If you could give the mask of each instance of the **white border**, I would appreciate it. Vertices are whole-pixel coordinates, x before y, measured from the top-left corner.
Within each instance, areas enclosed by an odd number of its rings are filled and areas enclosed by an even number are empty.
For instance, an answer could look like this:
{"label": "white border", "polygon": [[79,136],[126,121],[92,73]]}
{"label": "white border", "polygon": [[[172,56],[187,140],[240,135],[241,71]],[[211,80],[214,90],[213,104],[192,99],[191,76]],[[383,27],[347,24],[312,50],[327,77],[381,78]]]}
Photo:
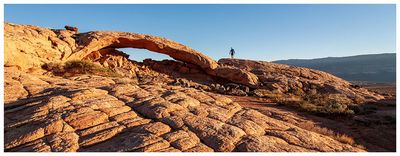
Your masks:
{"label": "white border", "polygon": [[394,4],[398,1],[394,0],[98,0],[94,1],[92,0],[66,0],[62,1],[60,0],[56,1],[52,0],[4,0],[3,3],[8,4],[29,3],[42,4],[73,4],[77,3],[94,4],[110,4],[121,3],[125,4],[129,3],[144,4],[199,4],[227,4],[225,3],[232,4],[339,4],[337,3],[344,4]]}
{"label": "white border", "polygon": [[[396,4],[396,30],[399,30],[399,19],[400,19],[398,11],[400,9],[396,0],[367,0],[369,1],[361,0],[311,0],[267,0],[269,1],[261,0],[202,0],[204,1],[196,0],[190,0],[192,1],[184,0],[137,0],[98,0],[94,1],[84,0],[71,0],[65,1],[43,0],[3,0],[0,8],[2,13],[1,20],[1,25],[2,29],[0,30],[1,34],[1,49],[0,58],[1,64],[0,76],[3,82],[0,86],[1,88],[0,102],[4,104],[4,67],[3,69],[4,61],[4,4],[78,4],[82,3],[87,4],[113,4],[117,3],[130,4],[204,4],[277,4],[350,4]],[[142,156],[167,155],[181,156],[185,155],[219,155],[223,154],[236,155],[242,155],[246,154],[257,155],[298,155],[304,156],[324,154],[325,155],[349,155],[353,156],[358,155],[369,155],[373,154],[382,155],[393,155],[398,154],[392,152],[378,153],[374,152],[364,153],[355,153],[346,152],[342,153],[118,153],[118,155],[128,155],[137,154]],[[42,156],[47,155],[101,155],[117,154],[115,153],[94,153],[96,152],[88,153],[13,153],[4,153],[4,107],[1,107],[1,115],[0,113],[1,122],[0,127],[2,131],[0,134],[0,146],[1,154],[8,155],[38,155]],[[397,53],[399,45],[398,31],[396,31],[396,53]],[[397,151],[400,151],[398,139],[399,140],[398,128],[397,131],[397,143],[396,147]],[[400,74],[396,71],[397,80],[399,80]],[[396,60],[399,60],[400,56],[396,55]],[[396,92],[400,91],[398,84]],[[399,67],[398,63],[396,63],[397,70]],[[396,103],[400,101],[398,97]],[[400,123],[397,119],[397,125]],[[399,108],[398,107],[396,111],[397,113]]]}

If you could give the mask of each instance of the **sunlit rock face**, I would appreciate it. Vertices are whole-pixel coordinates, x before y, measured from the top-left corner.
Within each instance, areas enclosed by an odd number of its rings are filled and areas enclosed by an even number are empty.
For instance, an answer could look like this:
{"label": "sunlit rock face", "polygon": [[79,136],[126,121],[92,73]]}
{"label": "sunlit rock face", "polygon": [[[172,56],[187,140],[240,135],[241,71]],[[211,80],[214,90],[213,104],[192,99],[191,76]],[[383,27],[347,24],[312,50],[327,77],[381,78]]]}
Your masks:
{"label": "sunlit rock face", "polygon": [[[279,151],[365,151],[355,146],[341,142],[329,136],[301,128],[271,114],[264,114],[254,109],[244,108],[227,96],[211,92],[207,83],[217,81],[235,86],[240,84],[245,95],[251,89],[262,87],[261,83],[270,82],[267,75],[279,77],[285,80],[296,80],[294,84],[285,84],[279,79],[274,86],[281,87],[284,93],[284,86],[298,87],[299,83],[309,83],[336,84],[340,85],[339,92],[361,96],[371,96],[366,92],[358,92],[350,88],[349,83],[325,73],[304,69],[290,68],[285,66],[263,64],[257,67],[253,61],[243,62],[236,60],[222,60],[218,63],[203,54],[188,47],[164,38],[141,34],[117,32],[97,32],[79,33],[67,30],[55,30],[26,25],[20,25],[5,23],[5,33],[4,122],[4,143],[5,151],[64,151],[68,152],[79,151],[132,151],[163,152],[262,151],[266,152]],[[120,73],[120,77],[103,76],[87,74],[68,76],[55,76],[40,70],[44,64],[58,62],[62,63],[71,60],[86,60]],[[168,55],[179,61],[154,61],[148,60],[141,63],[129,60],[127,55],[115,48],[142,48]],[[191,77],[194,79],[176,79],[184,76]],[[196,82],[206,82],[200,85]],[[178,83],[186,85],[174,85]]]}
{"label": "sunlit rock face", "polygon": [[155,152],[166,151],[206,152],[217,151],[362,151],[361,149],[345,144],[326,136],[300,128],[294,125],[263,114],[255,110],[243,108],[238,104],[225,96],[196,89],[169,85],[160,83],[156,84],[137,85],[114,78],[88,75],[84,75],[67,78],[28,74],[8,67],[5,70],[5,87],[11,89],[5,91],[5,151],[151,151]]}
{"label": "sunlit rock face", "polygon": [[[64,62],[70,60],[81,60],[87,58],[93,58],[108,57],[106,58],[101,58],[103,61],[107,58],[117,60],[118,66],[122,66],[123,62],[121,59],[127,58],[125,54],[118,55],[126,57],[112,58],[107,55],[112,55],[116,54],[116,48],[135,48],[146,49],[150,51],[165,54],[177,60],[193,64],[198,66],[211,75],[222,77],[235,82],[247,85],[256,85],[257,81],[256,77],[250,73],[234,68],[228,70],[240,76],[240,79],[233,75],[227,75],[222,72],[226,70],[220,68],[216,61],[205,55],[184,45],[165,38],[142,34],[121,32],[110,32],[98,31],[83,33],[77,33],[76,31],[64,30],[54,30],[28,25],[20,25],[5,23],[5,66],[17,66],[23,70],[27,70],[33,68],[40,68],[43,64],[51,62]],[[133,67],[129,64],[122,68]],[[13,58],[19,58],[18,60]]]}

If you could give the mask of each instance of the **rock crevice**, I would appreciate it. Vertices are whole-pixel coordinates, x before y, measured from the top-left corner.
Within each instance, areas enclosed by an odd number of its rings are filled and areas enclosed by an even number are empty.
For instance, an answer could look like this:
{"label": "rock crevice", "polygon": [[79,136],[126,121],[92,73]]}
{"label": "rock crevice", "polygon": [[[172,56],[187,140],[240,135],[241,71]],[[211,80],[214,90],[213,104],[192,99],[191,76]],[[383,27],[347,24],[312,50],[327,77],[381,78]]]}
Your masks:
{"label": "rock crevice", "polygon": [[[294,68],[260,62],[233,60],[222,60],[218,63],[201,53],[186,46],[164,38],[134,33],[97,31],[84,33],[78,33],[75,29],[65,30],[53,30],[27,25],[18,25],[5,23],[5,106],[5,144],[5,151],[133,151],[164,152],[261,151],[265,152],[278,151],[365,151],[354,145],[343,143],[330,137],[307,130],[278,118],[274,118],[254,109],[244,108],[230,98],[209,91],[210,87],[205,84],[192,88],[173,84],[184,84],[189,83],[170,75],[178,75],[199,76],[209,82],[217,77],[232,83],[226,83],[226,90],[246,90],[236,93],[245,96],[251,89],[263,87],[274,87],[283,93],[294,88],[308,89],[314,86],[321,90],[332,90],[347,95],[355,95],[375,98],[367,91],[352,89],[350,83],[325,73],[301,68]],[[40,68],[44,63],[65,62],[71,60],[88,60],[126,75],[119,77],[80,74],[61,77],[48,74],[31,72],[35,68]],[[143,63],[139,63],[129,60],[127,55],[117,50],[117,48],[140,48],[168,55],[179,61],[154,61],[148,60]],[[166,74],[147,67],[177,67],[179,73]]]}
{"label": "rock crevice", "polygon": [[[67,30],[47,29],[29,25],[20,25],[5,23],[5,66],[17,66],[23,70],[27,70],[31,68],[40,68],[43,64],[51,62],[64,62],[70,60],[81,60],[101,51],[116,51],[116,48],[133,48],[146,49],[150,51],[165,54],[177,60],[196,65],[211,75],[221,77],[234,82],[249,85],[257,85],[257,78],[252,73],[235,68],[229,68],[230,74],[226,74],[225,67],[218,66],[218,63],[209,57],[191,48],[171,40],[165,38],[142,34],[122,32],[95,31],[84,33],[79,33],[75,31]],[[12,58],[20,58],[18,61]]]}

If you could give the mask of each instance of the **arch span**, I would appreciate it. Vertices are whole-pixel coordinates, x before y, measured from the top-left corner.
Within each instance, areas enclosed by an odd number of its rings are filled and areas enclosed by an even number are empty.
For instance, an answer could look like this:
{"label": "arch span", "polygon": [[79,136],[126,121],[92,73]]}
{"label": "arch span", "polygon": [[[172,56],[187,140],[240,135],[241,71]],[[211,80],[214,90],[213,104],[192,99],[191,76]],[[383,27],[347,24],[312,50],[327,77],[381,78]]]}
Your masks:
{"label": "arch span", "polygon": [[205,55],[184,45],[178,43],[165,38],[142,34],[123,32],[99,31],[95,31],[84,33],[80,33],[73,31],[57,29],[40,28],[36,26],[5,23],[4,62],[4,66],[16,66],[22,70],[29,70],[35,68],[41,68],[45,63],[56,62],[64,62],[70,60],[81,60],[93,53],[95,58],[100,51],[107,53],[107,51],[113,51],[119,48],[133,48],[146,49],[151,51],[168,55],[173,58],[180,61],[193,64],[198,66],[210,75],[221,77],[234,82],[247,85],[258,85],[258,79],[255,75],[247,71],[235,67],[219,66],[217,62]]}
{"label": "arch span", "polygon": [[81,49],[69,56],[67,60],[77,59],[81,59],[93,52],[98,51],[105,48],[133,48],[146,49],[155,52],[165,54],[177,60],[194,64],[199,66],[205,70],[212,70],[217,68],[218,66],[217,62],[205,55],[199,52],[179,43],[170,40],[165,38],[148,35],[134,33],[116,32],[101,32],[97,31],[95,32],[91,32],[80,34],[78,38]]}
{"label": "arch span", "polygon": [[174,59],[196,65],[203,69],[207,73],[211,75],[227,79],[233,82],[252,86],[258,84],[258,78],[252,73],[233,67],[219,66],[218,63],[209,57],[191,48],[171,40],[165,38],[142,34],[123,32],[96,31],[78,34],[76,38],[78,41],[78,49],[65,60],[82,59],[94,52],[106,49],[127,48],[133,48],[146,49],[158,53],[165,54]]}

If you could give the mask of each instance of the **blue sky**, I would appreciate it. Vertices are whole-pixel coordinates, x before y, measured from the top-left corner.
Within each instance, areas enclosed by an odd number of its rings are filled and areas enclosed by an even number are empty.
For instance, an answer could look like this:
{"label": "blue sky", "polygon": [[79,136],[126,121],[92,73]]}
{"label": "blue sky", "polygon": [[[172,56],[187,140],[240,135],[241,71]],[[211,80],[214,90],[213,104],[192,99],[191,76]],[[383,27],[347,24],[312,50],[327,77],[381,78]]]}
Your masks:
{"label": "blue sky", "polygon": [[[66,25],[78,26],[80,32],[96,30],[110,30],[142,33],[165,37],[189,46],[217,60],[227,56],[231,46],[236,50],[236,57],[241,58],[267,61],[285,59],[308,58],[316,58],[332,56],[348,56],[361,54],[384,53],[394,53],[396,48],[396,14],[395,5],[386,4],[364,5],[359,4],[329,5],[296,5],[292,4],[280,5],[275,4],[253,5],[171,5],[141,5],[129,4],[111,5],[107,4],[101,5],[68,5],[64,4],[54,5],[25,5],[5,4],[5,22],[36,25],[51,28],[62,28]],[[161,59],[168,58],[160,54],[150,53],[145,50],[124,49],[134,59],[141,60],[145,58]]]}

